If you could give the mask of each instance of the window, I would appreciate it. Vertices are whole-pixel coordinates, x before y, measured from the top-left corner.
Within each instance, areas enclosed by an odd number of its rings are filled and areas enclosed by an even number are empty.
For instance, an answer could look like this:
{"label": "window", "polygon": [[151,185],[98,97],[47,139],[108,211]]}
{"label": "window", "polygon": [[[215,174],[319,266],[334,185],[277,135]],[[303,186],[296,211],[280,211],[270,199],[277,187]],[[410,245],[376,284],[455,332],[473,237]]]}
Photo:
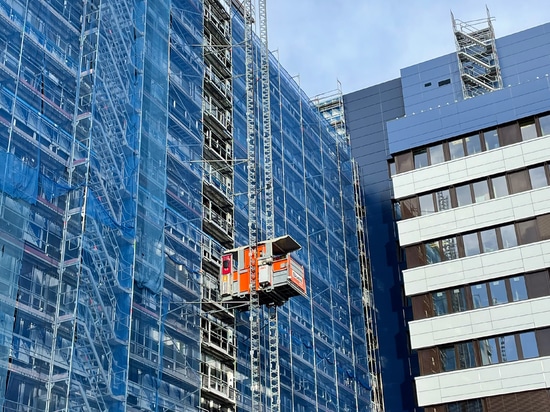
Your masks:
{"label": "window", "polygon": [[451,80],[449,79],[444,79],[446,80],[439,81],[438,84],[439,87],[450,84],[451,82]]}
{"label": "window", "polygon": [[524,276],[518,276],[512,278],[509,280],[510,284],[510,288],[512,293],[512,301],[517,301],[524,300],[528,299],[527,291]]}
{"label": "window", "polygon": [[396,165],[395,161],[391,161],[390,160],[389,165],[390,176],[394,176],[395,175],[397,171],[396,170]]}
{"label": "window", "polygon": [[439,242],[435,242],[427,243],[425,246],[426,260],[428,264],[431,264],[441,262],[441,257],[439,247]]}
{"label": "window", "polygon": [[538,357],[539,353],[537,345],[536,337],[534,332],[528,332],[519,334],[520,341],[522,353],[522,359],[526,359]]}
{"label": "window", "polygon": [[463,140],[460,139],[449,142],[449,146],[450,156],[451,160],[457,159],[463,157],[464,157],[465,153],[464,151]]}
{"label": "window", "polygon": [[519,242],[521,244],[526,244],[535,242],[539,240],[539,237],[537,229],[536,220],[530,220],[517,223]]}
{"label": "window", "polygon": [[493,189],[494,197],[496,198],[506,196],[509,194],[507,185],[506,176],[499,176],[491,179]]}
{"label": "window", "polygon": [[447,294],[444,292],[436,292],[432,294],[433,306],[434,315],[437,316],[444,315],[448,313],[448,311]]}
{"label": "window", "polygon": [[[492,150],[497,148],[500,147],[497,129],[493,129],[483,133],[486,149],[487,150]],[[550,123],[549,125],[549,132],[550,130]]]}
{"label": "window", "polygon": [[515,227],[512,223],[511,225],[508,225],[500,227],[500,232],[502,244],[503,249],[504,248],[509,248],[517,246],[517,241]]}
{"label": "window", "polygon": [[539,123],[541,130],[543,136],[550,134],[550,115],[546,115],[548,116],[540,117],[539,119]]}
{"label": "window", "polygon": [[437,207],[438,211],[441,211],[446,210],[451,208],[451,201],[450,194],[449,190],[442,190],[435,193],[436,198],[437,202]]}
{"label": "window", "polygon": [[483,253],[486,253],[498,250],[498,246],[496,233],[496,229],[489,229],[480,232],[481,238],[482,249]]}
{"label": "window", "polygon": [[444,260],[451,260],[456,259],[459,257],[456,239],[454,238],[448,238],[441,241]]}
{"label": "window", "polygon": [[471,368],[476,366],[476,362],[475,358],[473,342],[466,342],[458,345],[457,344],[458,360],[459,368],[462,369]]}
{"label": "window", "polygon": [[530,190],[529,176],[526,170],[519,171],[508,174],[508,178],[510,191],[511,194],[519,193],[525,191]]}
{"label": "window", "polygon": [[433,165],[444,162],[445,158],[444,159],[444,154],[443,145],[441,144],[439,145],[430,147],[429,149],[430,159],[430,164]]}
{"label": "window", "polygon": [[472,155],[478,153],[482,151],[481,143],[479,135],[476,135],[468,137],[465,138],[467,153],[468,155]]}
{"label": "window", "polygon": [[529,175],[531,183],[531,187],[534,189],[547,186],[548,184],[546,175],[545,168],[544,166],[540,166],[538,167],[529,169]]}
{"label": "window", "polygon": [[516,343],[514,334],[498,338],[500,347],[501,357],[502,362],[514,361],[518,360],[518,355]]}
{"label": "window", "polygon": [[472,197],[470,187],[470,185],[464,185],[462,186],[457,186],[455,190],[457,199],[457,203],[458,207],[468,205],[472,203]]}
{"label": "window", "polygon": [[473,303],[474,309],[481,308],[489,306],[489,300],[487,292],[486,284],[477,284],[479,285],[474,285],[470,288],[472,296]]}
{"label": "window", "polygon": [[464,246],[464,252],[465,256],[471,256],[476,255],[480,253],[480,249],[479,244],[478,237],[477,233],[470,233],[472,234],[463,235],[462,238]]}
{"label": "window", "polygon": [[485,201],[490,199],[488,184],[486,180],[485,180],[473,183],[473,188],[475,201],[476,203]]}
{"label": "window", "polygon": [[420,211],[420,215],[425,215],[435,213],[435,208],[433,200],[433,196],[432,194],[428,194],[419,197]]}
{"label": "window", "polygon": [[464,288],[457,288],[450,291],[451,299],[451,309],[453,313],[465,311],[468,309],[466,301],[466,296]]}
{"label": "window", "polygon": [[489,283],[490,291],[491,293],[492,305],[496,305],[506,303],[508,302],[508,300],[505,283],[502,279],[498,281],[493,281]]}
{"label": "window", "polygon": [[443,372],[448,371],[452,371],[457,369],[454,345],[450,347],[444,347],[440,348],[440,352],[441,368]]}
{"label": "window", "polygon": [[428,166],[428,155],[426,150],[425,149],[414,153],[414,168],[416,169]]}
{"label": "window", "polygon": [[532,123],[526,124],[520,126],[522,141],[530,140],[537,137],[537,133],[536,128],[534,121]]}
{"label": "window", "polygon": [[499,363],[498,354],[497,344],[495,338],[488,339],[479,341],[480,352],[481,358],[481,362],[483,366],[488,365],[495,364]]}

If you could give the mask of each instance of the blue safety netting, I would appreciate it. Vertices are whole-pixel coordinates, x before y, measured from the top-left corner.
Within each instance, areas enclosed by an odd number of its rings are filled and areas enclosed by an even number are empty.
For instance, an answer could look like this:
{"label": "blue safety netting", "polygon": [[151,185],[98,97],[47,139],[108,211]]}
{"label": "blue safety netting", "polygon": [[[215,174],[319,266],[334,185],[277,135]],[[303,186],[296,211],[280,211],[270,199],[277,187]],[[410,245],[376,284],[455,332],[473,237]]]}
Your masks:
{"label": "blue safety netting", "polygon": [[1,190],[14,198],[24,200],[32,204],[36,203],[38,192],[38,180],[39,174],[38,167],[33,167],[17,157],[13,154],[2,151],[0,151],[0,168],[2,175]]}

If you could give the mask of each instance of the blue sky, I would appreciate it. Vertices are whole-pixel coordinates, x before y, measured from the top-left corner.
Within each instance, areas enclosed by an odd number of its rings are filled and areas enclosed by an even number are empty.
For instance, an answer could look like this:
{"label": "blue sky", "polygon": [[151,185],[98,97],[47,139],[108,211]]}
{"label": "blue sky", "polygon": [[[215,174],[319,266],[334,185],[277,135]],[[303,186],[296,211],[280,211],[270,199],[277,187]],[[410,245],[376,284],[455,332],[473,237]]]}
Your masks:
{"label": "blue sky", "polygon": [[[268,0],[268,17],[269,49],[277,52],[281,63],[291,75],[299,75],[299,83],[310,97],[337,89],[337,79],[341,82],[344,94],[399,77],[400,69],[454,51],[455,47],[450,14],[451,9],[457,19],[468,21],[486,17],[485,3],[477,0]],[[537,25],[550,22],[550,3],[546,0],[494,0],[486,2],[494,19],[493,24],[497,38]]]}

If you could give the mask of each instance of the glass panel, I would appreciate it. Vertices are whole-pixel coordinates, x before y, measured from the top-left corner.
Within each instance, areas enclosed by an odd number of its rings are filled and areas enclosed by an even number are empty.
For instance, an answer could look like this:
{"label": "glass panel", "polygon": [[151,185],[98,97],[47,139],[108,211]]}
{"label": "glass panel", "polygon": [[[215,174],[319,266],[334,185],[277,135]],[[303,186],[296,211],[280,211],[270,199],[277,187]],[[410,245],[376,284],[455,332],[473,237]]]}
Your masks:
{"label": "glass panel", "polygon": [[517,241],[515,228],[513,224],[512,224],[500,227],[501,238],[502,242],[503,248],[508,248],[517,246]]}
{"label": "glass panel", "polygon": [[504,176],[500,176],[491,179],[493,188],[494,196],[496,198],[508,195],[509,194],[507,184],[506,177]]}
{"label": "glass panel", "polygon": [[446,292],[436,292],[432,294],[433,304],[434,315],[437,316],[444,315],[448,313],[448,307],[447,296]]}
{"label": "glass panel", "polygon": [[489,229],[481,232],[481,239],[482,249],[483,253],[486,253],[498,250],[498,246],[497,242],[496,231],[495,229]]}
{"label": "glass panel", "polygon": [[440,211],[446,210],[451,208],[451,203],[450,194],[449,190],[442,190],[435,193],[437,205],[437,209]]}
{"label": "glass panel", "polygon": [[487,365],[499,363],[498,358],[497,342],[494,337],[489,339],[479,341],[482,365]]}
{"label": "glass panel", "polygon": [[537,357],[539,356],[539,354],[535,334],[534,332],[526,332],[519,335],[520,339],[521,347],[523,354],[523,359],[527,359]]}
{"label": "glass panel", "polygon": [[524,141],[532,139],[537,137],[536,127],[534,122],[529,124],[523,125],[520,126],[522,139]]}
{"label": "glass panel", "polygon": [[525,221],[517,223],[517,226],[519,238],[521,244],[527,244],[539,241],[539,236],[537,228],[536,221],[534,220],[528,220],[530,221]]}
{"label": "glass panel", "polygon": [[519,193],[525,191],[530,190],[529,176],[526,170],[510,173],[508,176],[510,193]]}
{"label": "glass panel", "polygon": [[523,276],[514,277],[509,279],[512,295],[512,300],[515,301],[526,300],[528,297],[526,287],[525,280]]}
{"label": "glass panel", "polygon": [[415,169],[416,169],[428,166],[428,159],[427,152],[424,148],[424,150],[417,152],[414,153],[414,165]]}
{"label": "glass panel", "polygon": [[548,116],[540,117],[539,119],[539,123],[542,131],[542,135],[544,136],[550,134],[550,115],[546,115]]}
{"label": "glass panel", "polygon": [[465,254],[465,256],[471,256],[476,255],[480,253],[479,241],[478,238],[477,233],[473,233],[471,234],[463,235],[462,237],[464,246]]}
{"label": "glass panel", "polygon": [[467,310],[465,291],[464,288],[459,288],[451,290],[451,305],[452,311],[453,313],[460,312]]}
{"label": "glass panel", "polygon": [[544,166],[540,166],[535,168],[529,169],[529,174],[531,182],[531,187],[534,189],[547,186],[548,184]]}
{"label": "glass panel", "polygon": [[449,147],[451,160],[456,159],[463,157],[464,157],[465,153],[464,154],[463,139],[459,139],[454,141],[449,142]]}
{"label": "glass panel", "polygon": [[472,285],[470,289],[471,291],[473,302],[474,309],[481,308],[489,306],[489,300],[487,292],[486,284],[482,284]]}
{"label": "glass panel", "polygon": [[479,135],[476,135],[465,138],[467,153],[469,155],[470,155],[481,152],[482,151],[480,139]]}
{"label": "glass panel", "polygon": [[471,368],[476,366],[474,351],[473,342],[465,342],[467,343],[457,344],[458,353],[458,357],[459,367],[461,369]]}
{"label": "glass panel", "polygon": [[[490,150],[498,148],[500,146],[497,131],[498,130],[495,129],[484,132],[484,138],[485,142],[486,150]],[[550,126],[549,128],[549,133],[550,131]]]}
{"label": "glass panel", "polygon": [[394,214],[395,220],[400,220],[402,219],[401,208],[401,204],[399,201],[395,201],[394,204]]}
{"label": "glass panel", "polygon": [[508,302],[508,299],[506,289],[505,282],[501,280],[502,281],[493,281],[489,283],[491,294],[492,301],[492,305],[496,305],[506,303]]}
{"label": "glass panel", "polygon": [[429,148],[430,158],[430,165],[434,165],[445,161],[444,156],[443,145],[439,144],[441,145],[434,146]]}
{"label": "glass panel", "polygon": [[455,188],[457,199],[457,203],[459,207],[462,206],[468,205],[472,203],[472,198],[471,194],[470,187],[469,185],[464,185],[462,186],[458,186]]}
{"label": "glass panel", "polygon": [[458,257],[458,250],[457,245],[456,238],[447,238],[449,239],[444,239],[441,241],[442,249],[444,260],[450,260],[457,259]]}
{"label": "glass panel", "polygon": [[514,335],[510,335],[498,338],[499,342],[502,362],[514,361],[518,359],[517,349]]}
{"label": "glass panel", "polygon": [[456,370],[456,364],[455,351],[454,346],[444,348],[446,347],[440,348],[441,367],[443,372],[448,371]]}
{"label": "glass panel", "polygon": [[490,199],[488,184],[486,180],[485,180],[473,183],[474,196],[476,204],[478,202],[480,202],[485,201]]}
{"label": "glass panel", "polygon": [[425,244],[426,252],[426,260],[428,264],[431,264],[436,263],[441,261],[441,258],[439,248],[439,242],[435,241],[430,243]]}
{"label": "glass panel", "polygon": [[435,212],[435,209],[433,201],[433,196],[432,194],[428,194],[419,197],[419,201],[421,213],[419,214],[424,215],[430,214]]}

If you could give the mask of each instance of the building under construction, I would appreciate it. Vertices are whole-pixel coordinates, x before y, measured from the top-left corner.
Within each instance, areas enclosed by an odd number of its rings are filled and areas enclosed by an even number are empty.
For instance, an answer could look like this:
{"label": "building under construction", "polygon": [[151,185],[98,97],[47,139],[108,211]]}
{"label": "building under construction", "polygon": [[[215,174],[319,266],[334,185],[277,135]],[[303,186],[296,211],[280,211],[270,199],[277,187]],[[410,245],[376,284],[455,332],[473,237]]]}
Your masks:
{"label": "building under construction", "polygon": [[[262,410],[270,410],[274,401],[282,411],[382,411],[370,298],[366,255],[362,249],[362,209],[355,201],[354,166],[347,137],[324,118],[272,55],[260,59],[262,39],[246,37],[252,21],[248,7],[230,0],[0,0],[0,302],[2,309],[0,321],[0,404],[3,411],[252,411],[257,394]],[[288,235],[302,248],[292,252],[292,259],[304,269],[306,294],[294,296],[275,309],[276,323],[272,323],[273,308],[260,307],[253,325],[248,299],[222,300],[219,285],[223,252],[249,246],[252,229],[259,242]],[[250,82],[250,60],[256,73],[269,73],[268,82]],[[256,355],[250,347],[256,337],[261,350]],[[269,137],[260,118],[268,113]],[[257,171],[252,189],[250,167]],[[250,199],[256,200],[257,210],[250,210]],[[251,140],[257,144],[251,161]]]}

